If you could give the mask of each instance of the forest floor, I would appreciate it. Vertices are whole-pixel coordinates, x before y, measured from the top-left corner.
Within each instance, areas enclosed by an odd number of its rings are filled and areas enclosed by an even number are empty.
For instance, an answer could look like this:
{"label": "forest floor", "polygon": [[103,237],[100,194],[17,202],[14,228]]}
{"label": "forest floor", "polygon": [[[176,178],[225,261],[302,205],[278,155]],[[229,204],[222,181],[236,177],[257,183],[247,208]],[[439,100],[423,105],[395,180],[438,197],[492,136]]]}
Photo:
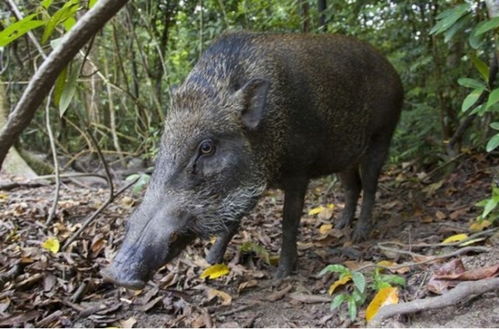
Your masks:
{"label": "forest floor", "polygon": [[[48,229],[44,225],[52,202],[54,186],[24,187],[0,191],[0,327],[16,326],[61,327],[366,327],[365,309],[374,294],[370,291],[355,320],[351,321],[345,304],[332,312],[327,288],[338,278],[335,274],[317,275],[327,264],[342,264],[352,269],[386,260],[398,263],[419,262],[426,257],[454,252],[464,247],[438,245],[447,237],[460,233],[469,233],[470,224],[482,210],[474,204],[490,195],[492,179],[491,168],[499,165],[499,160],[480,155],[468,155],[459,159],[455,170],[443,179],[437,178],[409,163],[387,168],[381,179],[374,216],[376,223],[369,240],[355,245],[348,240],[349,232],[334,229],[334,220],[341,212],[344,200],[339,184],[330,177],[314,181],[309,188],[300,231],[298,268],[296,274],[282,281],[272,280],[274,255],[278,255],[280,240],[280,223],[283,194],[276,190],[268,191],[251,214],[244,219],[239,233],[230,244],[225,259],[231,270],[229,274],[213,280],[200,279],[201,272],[208,266],[203,257],[211,241],[197,241],[175,260],[158,271],[151,282],[142,291],[132,291],[116,287],[103,281],[99,271],[109,263],[123,239],[124,222],[141,198],[128,190],[100,214],[79,239],[66,250],[53,253],[40,246],[48,237],[56,237],[61,243],[76,230],[86,217],[106,201],[109,192],[105,189],[84,188],[71,183],[63,184],[56,217]],[[478,296],[466,298],[454,306],[396,317],[386,322],[383,326],[439,327],[499,327],[499,291],[491,291]],[[408,283],[400,289],[400,301],[409,301],[436,295],[427,288],[433,272],[452,259],[461,259],[466,269],[475,269],[499,264],[499,236],[497,232],[471,245],[489,247],[489,252],[472,252],[398,270]],[[247,242],[262,247],[255,253],[243,253],[239,247]],[[309,215],[309,211],[320,206],[326,207],[319,214]],[[381,246],[396,246],[388,243],[399,243],[394,251]],[[372,268],[363,272],[368,276],[373,272]],[[2,175],[0,181],[13,179]],[[349,284],[339,290],[352,288]]]}

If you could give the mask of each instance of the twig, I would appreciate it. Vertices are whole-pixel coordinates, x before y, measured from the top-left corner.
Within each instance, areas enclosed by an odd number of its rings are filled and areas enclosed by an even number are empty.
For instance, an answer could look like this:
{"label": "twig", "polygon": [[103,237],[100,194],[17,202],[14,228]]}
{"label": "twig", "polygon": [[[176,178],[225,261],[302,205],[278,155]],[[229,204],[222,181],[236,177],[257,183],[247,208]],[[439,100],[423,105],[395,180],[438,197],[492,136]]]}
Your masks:
{"label": "twig", "polygon": [[48,183],[44,183],[28,182],[23,183],[19,182],[8,182],[6,183],[1,183],[0,186],[0,190],[7,191],[9,191],[15,188],[20,187],[28,187],[33,188],[50,185]]}
{"label": "twig", "polygon": [[50,145],[53,158],[54,169],[55,175],[55,180],[56,184],[54,194],[54,199],[45,224],[48,226],[52,221],[55,215],[57,208],[59,198],[60,190],[60,185],[61,183],[59,174],[59,162],[58,162],[56,150],[53,133],[50,122],[50,104],[52,95],[54,88],[52,88],[48,96],[46,106],[46,126],[49,138]]}
{"label": "twig", "polygon": [[473,295],[480,295],[487,291],[497,289],[499,288],[499,278],[493,278],[461,283],[447,293],[443,295],[431,298],[419,299],[404,303],[384,306],[370,322],[368,325],[374,327],[379,326],[384,319],[400,314],[404,314],[417,312],[425,310],[442,308],[448,306],[456,304]]}
{"label": "twig", "polygon": [[453,252],[441,255],[435,256],[429,256],[423,255],[416,253],[398,249],[381,246],[378,244],[378,248],[392,252],[397,253],[409,255],[413,257],[427,258],[423,260],[418,262],[409,262],[405,263],[395,266],[383,266],[375,264],[368,264],[364,266],[359,267],[354,271],[361,271],[373,267],[377,267],[382,268],[388,270],[395,270],[400,269],[405,267],[409,267],[416,266],[432,262],[436,260],[448,258],[472,251],[477,252],[488,252],[492,250],[491,248],[483,247],[467,247],[459,249]]}
{"label": "twig", "polygon": [[402,243],[394,241],[390,241],[378,244],[381,245],[391,244],[403,247],[408,247],[412,249],[417,248],[426,248],[445,247],[449,247],[458,246],[469,241],[477,238],[481,236],[489,236],[494,234],[499,228],[494,228],[482,231],[471,234],[468,238],[457,242],[449,243],[435,243],[433,244],[429,243],[407,244]]}
{"label": "twig", "polygon": [[136,183],[140,177],[137,177],[137,178],[116,192],[116,194],[110,196],[106,202],[94,212],[91,216],[87,218],[78,231],[75,232],[65,243],[62,249],[66,249],[79,235],[99,214],[121,194],[127,189]]}
{"label": "twig", "polygon": [[97,141],[89,129],[87,129],[87,132],[89,136],[92,143],[93,143],[99,158],[104,168],[106,176],[106,180],[109,186],[110,190],[110,192],[109,193],[111,197],[114,193],[114,185],[112,179],[107,163],[104,158]]}

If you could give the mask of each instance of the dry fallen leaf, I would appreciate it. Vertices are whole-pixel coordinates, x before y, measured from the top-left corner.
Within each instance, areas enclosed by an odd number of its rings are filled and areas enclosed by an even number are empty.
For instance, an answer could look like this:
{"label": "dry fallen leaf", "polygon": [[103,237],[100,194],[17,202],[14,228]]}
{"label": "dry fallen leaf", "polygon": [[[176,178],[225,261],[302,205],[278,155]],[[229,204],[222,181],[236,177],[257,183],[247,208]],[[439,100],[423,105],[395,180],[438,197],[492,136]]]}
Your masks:
{"label": "dry fallen leaf", "polygon": [[488,220],[483,220],[481,221],[474,221],[469,227],[469,228],[472,232],[476,232],[481,231],[486,228],[490,226],[492,223]]}
{"label": "dry fallen leaf", "polygon": [[120,323],[120,327],[123,328],[133,328],[137,321],[134,317],[130,317],[129,319],[125,320],[121,320]]}
{"label": "dry fallen leaf", "polygon": [[203,279],[207,278],[211,279],[215,279],[219,277],[227,275],[230,271],[229,267],[227,265],[223,264],[216,264],[207,268],[201,273],[200,278]]}
{"label": "dry fallen leaf", "polygon": [[256,280],[251,280],[244,282],[239,285],[238,288],[238,293],[239,293],[244,290],[249,288],[254,287],[258,285],[258,281]]}
{"label": "dry fallen leaf", "polygon": [[51,238],[48,238],[43,242],[41,246],[45,249],[55,254],[59,251],[60,247],[60,244],[58,239],[54,237],[49,237]]}
{"label": "dry fallen leaf", "polygon": [[366,310],[366,320],[369,321],[375,316],[381,307],[392,304],[397,304],[399,300],[398,293],[398,289],[395,287],[389,287],[379,290],[378,292],[368,306]]}
{"label": "dry fallen leaf", "polygon": [[230,305],[232,301],[232,297],[229,294],[219,290],[211,288],[208,288],[207,293],[208,300],[211,300],[216,297],[219,297],[222,302],[221,304],[225,306],[228,305]]}
{"label": "dry fallen leaf", "polygon": [[347,275],[342,278],[336,281],[332,284],[330,286],[328,290],[328,294],[331,295],[332,295],[337,287],[344,285],[351,280],[351,276],[349,275]]}
{"label": "dry fallen leaf", "polygon": [[324,224],[320,226],[319,230],[320,234],[326,235],[327,234],[332,230],[332,224]]}

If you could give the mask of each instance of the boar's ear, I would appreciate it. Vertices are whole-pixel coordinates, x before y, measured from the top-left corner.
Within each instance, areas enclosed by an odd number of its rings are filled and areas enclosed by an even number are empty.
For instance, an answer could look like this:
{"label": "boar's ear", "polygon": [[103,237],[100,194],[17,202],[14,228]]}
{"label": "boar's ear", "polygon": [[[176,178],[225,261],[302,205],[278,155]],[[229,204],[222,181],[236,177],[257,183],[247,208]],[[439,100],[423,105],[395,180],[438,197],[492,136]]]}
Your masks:
{"label": "boar's ear", "polygon": [[264,114],[267,94],[270,86],[270,82],[264,79],[256,78],[249,81],[236,92],[236,99],[241,102],[242,108],[241,119],[244,125],[249,129],[255,129],[260,122]]}

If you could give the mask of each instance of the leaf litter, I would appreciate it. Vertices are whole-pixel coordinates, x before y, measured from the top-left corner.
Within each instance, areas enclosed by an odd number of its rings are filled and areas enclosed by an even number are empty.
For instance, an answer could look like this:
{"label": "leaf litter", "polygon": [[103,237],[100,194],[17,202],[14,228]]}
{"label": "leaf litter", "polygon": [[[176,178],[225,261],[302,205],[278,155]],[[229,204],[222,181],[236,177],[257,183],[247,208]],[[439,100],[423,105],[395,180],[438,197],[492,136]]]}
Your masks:
{"label": "leaf litter", "polygon": [[[313,181],[307,194],[305,214],[300,228],[298,270],[295,275],[276,284],[272,277],[279,256],[281,213],[284,194],[275,190],[267,191],[252,213],[243,220],[242,227],[229,246],[224,262],[231,272],[206,281],[200,277],[207,265],[203,258],[210,241],[197,241],[176,259],[159,270],[149,284],[141,291],[130,291],[104,282],[99,272],[113,257],[123,238],[124,224],[128,215],[140,202],[140,198],[128,191],[105,210],[67,250],[57,250],[55,240],[61,244],[78,229],[84,219],[106,200],[108,191],[102,188],[85,188],[69,184],[63,185],[56,217],[49,228],[43,227],[51,204],[53,187],[19,188],[0,193],[0,231],[2,252],[0,258],[0,326],[78,327],[222,327],[231,324],[260,327],[269,326],[296,327],[366,326],[365,319],[359,316],[353,323],[349,321],[347,308],[336,309],[333,317],[328,305],[332,297],[327,294],[331,277],[318,277],[317,273],[328,264],[343,264],[352,269],[387,261],[386,266],[395,268],[415,258],[397,253],[387,255],[376,248],[377,243],[387,241],[436,244],[453,235],[474,233],[491,225],[469,227],[481,211],[473,205],[489,195],[491,179],[486,169],[499,161],[472,155],[460,163],[454,174],[429,182],[424,174],[422,180],[413,180],[421,170],[412,164],[389,168],[380,180],[380,191],[374,214],[377,223],[368,241],[354,245],[349,242],[349,230],[335,230],[335,221],[344,206],[343,194],[338,184],[326,194],[330,178]],[[439,263],[393,269],[407,280],[407,287],[399,289],[398,298],[407,301],[431,295],[430,280],[450,283],[447,289],[456,282],[497,275],[498,252],[453,258],[464,263],[464,271],[453,269],[446,272],[438,271]],[[431,257],[441,250],[430,247],[417,250],[422,256]],[[497,248],[497,240],[485,238],[475,244]],[[367,305],[376,296],[370,295],[359,314],[365,314]],[[408,325],[415,325],[424,312],[412,317]],[[461,248],[452,244],[448,248]],[[452,321],[452,311],[447,321]]]}

